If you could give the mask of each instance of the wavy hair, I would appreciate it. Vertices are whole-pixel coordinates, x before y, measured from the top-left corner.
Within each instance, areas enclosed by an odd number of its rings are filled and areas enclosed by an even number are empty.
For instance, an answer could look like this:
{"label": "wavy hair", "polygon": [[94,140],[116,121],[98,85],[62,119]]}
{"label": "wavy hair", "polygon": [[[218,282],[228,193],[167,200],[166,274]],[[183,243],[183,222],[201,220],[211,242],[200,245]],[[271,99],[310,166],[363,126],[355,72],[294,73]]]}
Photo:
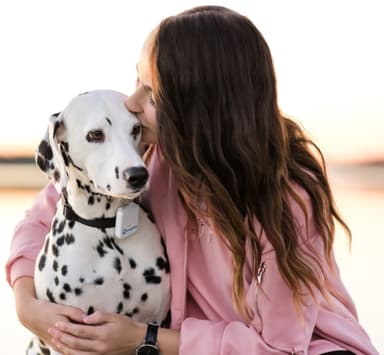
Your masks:
{"label": "wavy hair", "polygon": [[190,229],[197,223],[197,216],[207,217],[217,233],[224,241],[231,252],[233,268],[233,297],[236,308],[246,319],[253,316],[245,300],[243,270],[246,258],[246,239],[250,239],[252,271],[256,279],[262,253],[259,236],[254,229],[253,218],[257,219],[275,251],[280,274],[292,291],[296,306],[303,300],[303,284],[314,297],[314,287],[325,293],[318,272],[325,274],[318,257],[311,248],[304,252],[299,240],[294,218],[290,208],[293,199],[308,216],[305,204],[292,186],[298,183],[310,196],[315,226],[322,238],[328,263],[332,266],[331,253],[335,229],[335,220],[341,223],[350,238],[350,230],[337,212],[327,177],[323,157],[319,149],[305,134],[302,128],[291,119],[282,115],[278,106],[275,74],[270,50],[262,35],[249,19],[229,9],[216,6],[204,6],[195,8],[163,20],[154,33],[150,54],[153,91],[156,104],[158,128],[158,143],[176,178],[178,191],[187,213]]}

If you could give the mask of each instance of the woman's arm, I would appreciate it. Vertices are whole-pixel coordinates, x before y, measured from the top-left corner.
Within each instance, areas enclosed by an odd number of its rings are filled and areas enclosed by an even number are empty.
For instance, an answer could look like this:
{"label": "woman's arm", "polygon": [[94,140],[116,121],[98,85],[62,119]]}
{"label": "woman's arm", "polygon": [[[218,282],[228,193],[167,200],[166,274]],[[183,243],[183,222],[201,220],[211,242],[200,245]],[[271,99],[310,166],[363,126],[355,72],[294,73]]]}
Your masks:
{"label": "woman's arm", "polygon": [[84,315],[82,311],[72,307],[64,306],[42,300],[36,299],[34,287],[33,278],[29,277],[21,277],[16,280],[13,288],[14,292],[16,309],[17,314],[20,321],[25,327],[44,341],[55,348],[48,333],[48,329],[53,326],[56,322],[67,322],[70,320],[78,322],[81,322]]}
{"label": "woman's arm", "polygon": [[11,244],[11,252],[6,267],[7,280],[13,288],[14,292],[16,311],[19,319],[22,324],[32,332],[51,345],[50,336],[48,333],[48,328],[53,326],[56,321],[67,321],[70,319],[79,322],[84,314],[80,310],[70,307],[63,306],[37,299],[35,293],[33,278],[35,260],[37,255],[43,244],[46,233],[48,232],[51,221],[56,211],[56,205],[58,198],[58,194],[52,184],[50,184],[39,192],[32,207],[26,211],[25,217],[17,226]]}
{"label": "woman's arm", "polygon": [[18,278],[25,276],[33,277],[35,260],[43,244],[45,236],[49,229],[53,217],[56,211],[56,206],[59,196],[53,184],[49,184],[39,192],[31,208],[26,211],[24,219],[20,221],[16,228],[11,244],[10,255],[6,265],[6,274],[8,283],[13,286]]}

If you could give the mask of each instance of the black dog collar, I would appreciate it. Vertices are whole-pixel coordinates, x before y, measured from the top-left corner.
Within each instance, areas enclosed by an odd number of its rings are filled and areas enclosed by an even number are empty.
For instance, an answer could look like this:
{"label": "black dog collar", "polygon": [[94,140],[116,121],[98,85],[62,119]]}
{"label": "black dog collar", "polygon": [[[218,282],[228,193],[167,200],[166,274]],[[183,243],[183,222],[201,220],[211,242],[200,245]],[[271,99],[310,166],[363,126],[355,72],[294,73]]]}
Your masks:
{"label": "black dog collar", "polygon": [[92,227],[101,229],[106,228],[110,228],[115,227],[116,221],[116,217],[112,217],[108,218],[104,217],[91,219],[85,219],[78,215],[72,208],[66,200],[63,207],[63,213],[66,218],[73,221],[77,221],[85,225]]}

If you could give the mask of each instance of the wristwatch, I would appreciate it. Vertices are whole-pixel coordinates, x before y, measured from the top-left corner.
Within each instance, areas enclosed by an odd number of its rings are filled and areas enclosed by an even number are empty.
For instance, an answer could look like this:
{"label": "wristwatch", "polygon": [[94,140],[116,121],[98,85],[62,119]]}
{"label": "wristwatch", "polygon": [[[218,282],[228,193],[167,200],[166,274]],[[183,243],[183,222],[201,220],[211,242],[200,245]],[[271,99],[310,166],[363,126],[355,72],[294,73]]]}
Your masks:
{"label": "wristwatch", "polygon": [[158,325],[154,323],[149,323],[147,327],[147,330],[143,344],[140,345],[136,350],[136,355],[160,355],[160,353],[159,349],[157,345],[157,336],[159,325]]}

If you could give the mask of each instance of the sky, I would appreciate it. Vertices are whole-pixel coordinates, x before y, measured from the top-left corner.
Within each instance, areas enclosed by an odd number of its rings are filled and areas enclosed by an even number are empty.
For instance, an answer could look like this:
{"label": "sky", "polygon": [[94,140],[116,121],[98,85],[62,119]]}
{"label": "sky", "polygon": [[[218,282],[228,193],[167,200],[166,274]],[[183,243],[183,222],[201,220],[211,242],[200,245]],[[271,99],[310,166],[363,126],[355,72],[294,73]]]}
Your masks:
{"label": "sky", "polygon": [[[203,1],[182,1],[74,0],[15,0],[0,2],[0,102],[1,108],[0,125],[0,155],[32,154],[44,134],[49,117],[52,113],[62,110],[71,98],[82,92],[94,89],[114,89],[128,94],[133,91],[136,74],[135,68],[144,39],[163,18],[197,5],[208,4]],[[280,109],[300,122],[330,160],[347,161],[384,158],[384,48],[383,44],[384,25],[380,0],[324,0],[320,1],[296,0],[267,0],[237,1],[209,2],[229,7],[249,17],[262,33],[270,46],[276,70]]]}

